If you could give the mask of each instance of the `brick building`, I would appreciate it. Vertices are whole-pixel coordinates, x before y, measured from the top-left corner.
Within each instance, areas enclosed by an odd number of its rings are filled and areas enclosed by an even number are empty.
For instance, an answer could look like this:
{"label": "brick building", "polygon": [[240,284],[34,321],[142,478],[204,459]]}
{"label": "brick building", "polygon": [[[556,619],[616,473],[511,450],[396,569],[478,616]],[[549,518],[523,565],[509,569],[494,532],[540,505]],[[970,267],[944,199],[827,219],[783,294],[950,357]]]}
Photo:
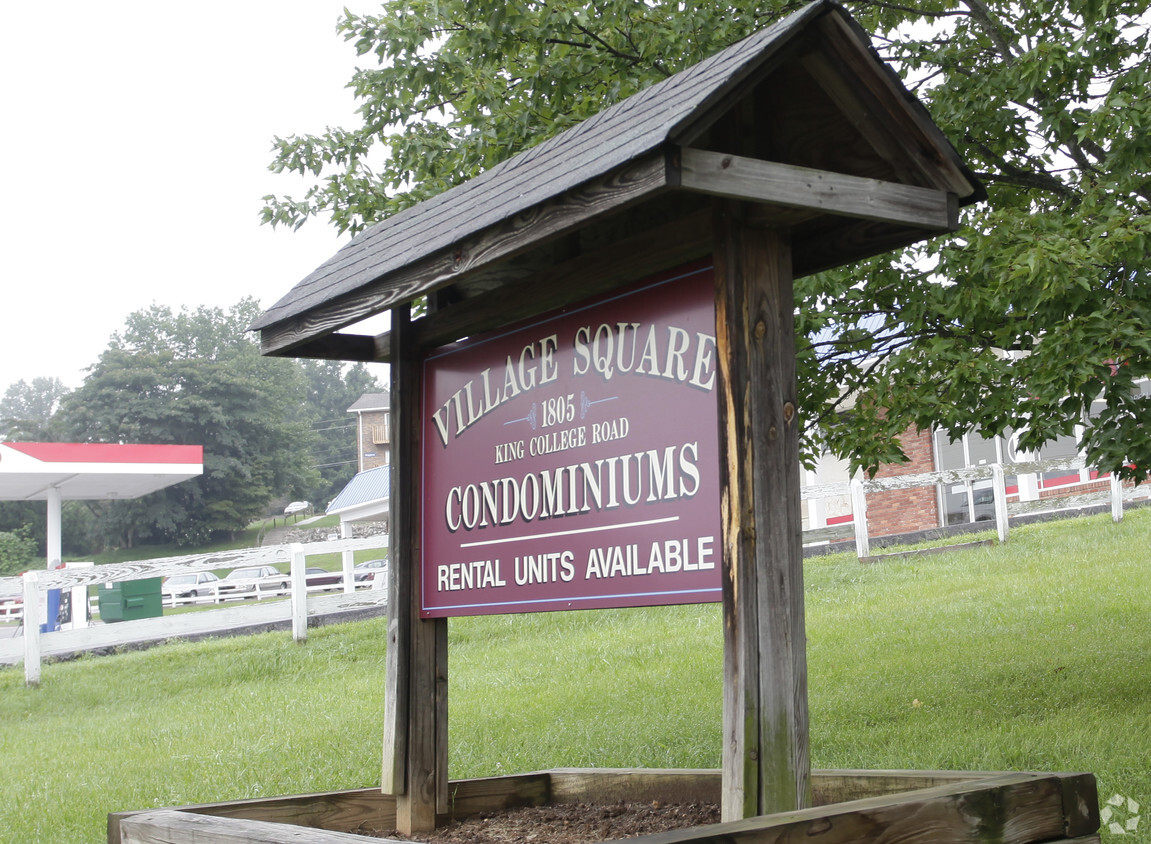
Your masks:
{"label": "brick building", "polygon": [[356,414],[357,420],[357,437],[358,473],[390,463],[390,397],[388,392],[364,394],[348,408],[348,412]]}
{"label": "brick building", "polygon": [[[867,499],[867,508],[869,524],[877,536],[907,533],[941,525],[939,499],[935,487],[923,487],[905,490],[896,490],[870,494]],[[935,471],[936,467],[931,431],[907,432],[900,438],[902,447],[909,460],[902,464],[888,464],[881,466],[876,475],[878,479]]]}

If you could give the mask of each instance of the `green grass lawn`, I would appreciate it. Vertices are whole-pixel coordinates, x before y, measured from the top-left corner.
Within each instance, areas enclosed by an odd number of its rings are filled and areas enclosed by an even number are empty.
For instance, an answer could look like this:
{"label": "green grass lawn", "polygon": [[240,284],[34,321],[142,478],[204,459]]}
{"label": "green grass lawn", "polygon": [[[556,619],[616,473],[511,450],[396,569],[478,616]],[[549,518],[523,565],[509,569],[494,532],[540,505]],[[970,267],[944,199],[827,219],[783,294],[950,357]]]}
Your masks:
{"label": "green grass lawn", "polygon": [[[1105,842],[1151,842],[1151,590],[1151,509],[1140,509],[1115,526],[1104,516],[1015,529],[1008,544],[862,566],[847,554],[806,562],[812,761],[816,767],[1093,771],[1104,800],[1116,793],[1141,803],[1142,825],[1135,835],[1102,834]],[[1,842],[100,842],[108,811],[368,786],[379,782],[385,624],[372,621],[315,629],[301,647],[285,633],[159,647],[146,651],[45,665],[40,689],[25,690],[21,668],[0,670]],[[457,619],[451,622],[450,766],[456,778],[561,766],[717,767],[720,756],[722,634],[717,605]]]}

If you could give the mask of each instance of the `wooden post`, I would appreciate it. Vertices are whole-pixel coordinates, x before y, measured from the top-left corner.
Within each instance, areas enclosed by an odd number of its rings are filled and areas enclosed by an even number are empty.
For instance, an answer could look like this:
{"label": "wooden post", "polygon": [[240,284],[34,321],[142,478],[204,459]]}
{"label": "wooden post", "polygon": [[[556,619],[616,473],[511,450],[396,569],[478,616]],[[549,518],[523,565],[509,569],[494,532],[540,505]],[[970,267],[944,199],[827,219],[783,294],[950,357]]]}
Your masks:
{"label": "wooden post", "polygon": [[25,573],[23,577],[23,602],[22,623],[24,643],[25,682],[27,687],[38,687],[40,683],[41,671],[40,616],[39,608],[40,604],[39,575],[37,571],[33,570]]}
{"label": "wooden post", "polygon": [[1112,472],[1110,479],[1110,497],[1112,517],[1113,522],[1117,524],[1121,522],[1124,514],[1123,507],[1124,496],[1122,484],[1117,473]]}
{"label": "wooden post", "polygon": [[447,619],[423,620],[419,618],[420,590],[417,567],[419,557],[417,505],[420,500],[419,480],[415,470],[415,456],[419,454],[419,373],[412,336],[409,306],[392,310],[391,349],[391,405],[396,435],[391,465],[388,621],[382,791],[396,796],[397,830],[406,835],[435,829],[436,813],[446,813],[448,800],[447,755]]}
{"label": "wooden post", "polygon": [[994,506],[996,518],[998,538],[1000,543],[1004,543],[1008,540],[1009,532],[1009,516],[1006,495],[1005,473],[1002,465],[997,463],[992,465],[993,479]]}
{"label": "wooden post", "polygon": [[857,478],[851,481],[850,485],[853,519],[853,527],[858,559],[865,559],[870,556],[869,537],[867,519],[866,493],[861,479]]}
{"label": "wooden post", "polygon": [[[346,594],[355,592],[354,565],[354,552],[349,549],[343,551],[341,555],[341,561],[343,576],[343,592]],[[354,538],[354,531],[350,522],[341,519],[340,526],[340,535],[342,539]]]}
{"label": "wooden post", "polygon": [[307,641],[307,600],[306,559],[302,544],[293,542],[290,546],[290,578],[291,584],[290,599],[292,619],[293,640],[300,645]]}
{"label": "wooden post", "polygon": [[724,536],[724,730],[721,810],[724,821],[806,807],[810,804],[806,654],[802,576],[802,531],[796,400],[791,252],[785,232],[746,224],[740,204],[717,205],[715,232],[716,309],[719,391],[721,505]]}

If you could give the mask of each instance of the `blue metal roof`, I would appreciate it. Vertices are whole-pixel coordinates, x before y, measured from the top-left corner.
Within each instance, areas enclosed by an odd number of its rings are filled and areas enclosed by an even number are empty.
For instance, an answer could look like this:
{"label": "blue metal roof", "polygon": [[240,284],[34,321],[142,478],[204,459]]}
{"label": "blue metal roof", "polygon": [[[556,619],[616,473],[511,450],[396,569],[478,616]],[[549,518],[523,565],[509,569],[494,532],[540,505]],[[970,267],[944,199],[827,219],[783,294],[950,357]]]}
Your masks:
{"label": "blue metal roof", "polygon": [[390,465],[384,465],[356,474],[345,487],[327,506],[326,512],[330,514],[342,510],[376,501],[386,501],[390,494]]}

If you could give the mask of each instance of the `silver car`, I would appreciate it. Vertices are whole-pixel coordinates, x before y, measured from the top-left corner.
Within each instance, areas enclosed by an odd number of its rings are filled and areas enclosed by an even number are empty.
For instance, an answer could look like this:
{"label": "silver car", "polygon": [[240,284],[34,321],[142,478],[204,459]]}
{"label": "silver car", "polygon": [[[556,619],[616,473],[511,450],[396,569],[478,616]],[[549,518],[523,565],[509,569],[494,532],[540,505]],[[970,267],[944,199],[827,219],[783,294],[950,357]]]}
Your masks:
{"label": "silver car", "polygon": [[220,593],[235,593],[288,591],[290,584],[290,577],[271,566],[266,565],[234,569],[220,583]]}
{"label": "silver car", "polygon": [[198,572],[171,576],[165,579],[161,589],[163,597],[167,599],[184,598],[193,598],[215,594],[216,586],[222,582],[213,572]]}

